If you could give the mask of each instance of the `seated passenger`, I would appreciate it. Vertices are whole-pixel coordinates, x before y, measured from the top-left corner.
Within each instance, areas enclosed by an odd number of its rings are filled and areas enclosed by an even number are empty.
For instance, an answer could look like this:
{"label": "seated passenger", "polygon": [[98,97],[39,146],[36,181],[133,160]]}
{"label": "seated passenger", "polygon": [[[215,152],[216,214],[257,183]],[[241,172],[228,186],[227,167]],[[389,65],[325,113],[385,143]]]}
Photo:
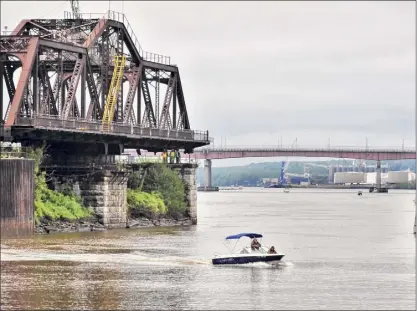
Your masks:
{"label": "seated passenger", "polygon": [[268,252],[268,254],[277,254],[276,250],[275,250],[274,246],[271,246],[271,247]]}
{"label": "seated passenger", "polygon": [[252,250],[260,250],[258,249],[262,246],[261,245],[257,240],[256,238],[252,240],[251,246]]}

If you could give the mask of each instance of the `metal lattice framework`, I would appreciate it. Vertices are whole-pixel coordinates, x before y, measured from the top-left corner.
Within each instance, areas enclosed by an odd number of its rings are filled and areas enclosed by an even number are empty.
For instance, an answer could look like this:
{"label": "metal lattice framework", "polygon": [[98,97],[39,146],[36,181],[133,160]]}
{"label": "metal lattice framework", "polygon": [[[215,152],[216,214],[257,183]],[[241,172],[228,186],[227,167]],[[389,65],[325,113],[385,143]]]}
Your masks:
{"label": "metal lattice framework", "polygon": [[[6,113],[3,112],[3,105],[0,105],[0,115],[5,115],[4,126],[9,127],[30,123],[30,120],[58,120],[62,121],[73,120],[85,123],[97,124],[101,123],[114,68],[113,60],[115,55],[122,55],[126,57],[126,63],[115,106],[113,125],[133,127],[143,129],[156,129],[181,132],[191,132],[178,66],[169,64],[171,58],[143,51],[125,16],[121,14],[110,11],[104,16],[95,18],[90,14],[80,14],[81,18],[74,18],[67,12],[64,19],[40,19],[22,20],[11,34],[0,37],[0,77],[5,83],[9,98]],[[16,80],[17,70],[21,72]],[[208,141],[208,135],[202,139]],[[81,124],[73,123],[79,128]],[[140,131],[136,129],[129,132]],[[0,90],[3,94],[3,86]]]}

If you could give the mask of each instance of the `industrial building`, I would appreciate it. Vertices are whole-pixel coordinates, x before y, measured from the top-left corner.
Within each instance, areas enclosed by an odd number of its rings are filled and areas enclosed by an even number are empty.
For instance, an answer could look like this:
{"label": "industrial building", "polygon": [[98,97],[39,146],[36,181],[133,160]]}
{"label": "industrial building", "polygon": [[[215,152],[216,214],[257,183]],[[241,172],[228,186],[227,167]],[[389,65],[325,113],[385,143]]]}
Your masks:
{"label": "industrial building", "polygon": [[365,177],[365,173],[361,172],[338,172],[334,174],[334,184],[359,184],[364,183]]}
{"label": "industrial building", "polygon": [[[333,183],[335,179],[335,175],[336,173],[347,172],[356,172],[369,173],[376,172],[376,165],[351,165],[349,166],[338,165],[334,166],[330,166],[328,171],[329,173],[328,178],[329,176],[329,183]],[[381,173],[386,173],[390,170],[388,165],[381,165]]]}
{"label": "industrial building", "polygon": [[[365,173],[361,172],[336,172],[334,175],[334,184],[376,184],[376,180],[377,174],[376,172]],[[410,183],[416,179],[416,174],[412,172],[408,171],[389,171],[391,172],[381,173],[381,184],[394,184],[392,185],[405,184]]]}

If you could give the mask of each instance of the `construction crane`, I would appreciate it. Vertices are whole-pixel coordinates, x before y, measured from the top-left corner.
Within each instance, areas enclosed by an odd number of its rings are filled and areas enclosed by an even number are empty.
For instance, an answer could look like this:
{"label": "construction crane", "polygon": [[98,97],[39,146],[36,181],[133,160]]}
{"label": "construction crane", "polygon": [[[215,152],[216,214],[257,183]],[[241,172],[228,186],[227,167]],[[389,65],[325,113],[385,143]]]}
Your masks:
{"label": "construction crane", "polygon": [[71,4],[72,11],[74,19],[80,19],[81,17],[79,6],[79,1],[77,0],[70,0]]}

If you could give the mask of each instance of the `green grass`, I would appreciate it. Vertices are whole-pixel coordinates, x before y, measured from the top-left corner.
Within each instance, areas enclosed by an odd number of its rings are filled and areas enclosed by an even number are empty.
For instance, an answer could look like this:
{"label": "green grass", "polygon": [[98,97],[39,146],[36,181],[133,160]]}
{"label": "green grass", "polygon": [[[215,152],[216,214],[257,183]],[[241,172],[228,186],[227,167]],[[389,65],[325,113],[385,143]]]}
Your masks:
{"label": "green grass", "polygon": [[130,213],[133,216],[139,216],[152,217],[160,215],[165,215],[167,211],[167,208],[164,202],[161,194],[157,192],[148,193],[137,190],[127,189],[127,201]]}
{"label": "green grass", "polygon": [[89,217],[92,213],[92,211],[82,206],[81,199],[73,195],[65,195],[56,191],[49,189],[45,181],[45,176],[42,174],[38,174],[35,179],[35,199],[34,203],[35,215],[35,220],[38,224],[42,220],[63,220],[72,221]]}
{"label": "green grass", "polygon": [[80,198],[72,194],[68,195],[49,189],[46,183],[45,174],[40,171],[39,166],[43,158],[43,148],[32,149],[28,156],[35,161],[35,192],[34,209],[35,223],[37,224],[43,220],[63,220],[72,221],[89,217],[93,214],[92,210],[83,207]]}

